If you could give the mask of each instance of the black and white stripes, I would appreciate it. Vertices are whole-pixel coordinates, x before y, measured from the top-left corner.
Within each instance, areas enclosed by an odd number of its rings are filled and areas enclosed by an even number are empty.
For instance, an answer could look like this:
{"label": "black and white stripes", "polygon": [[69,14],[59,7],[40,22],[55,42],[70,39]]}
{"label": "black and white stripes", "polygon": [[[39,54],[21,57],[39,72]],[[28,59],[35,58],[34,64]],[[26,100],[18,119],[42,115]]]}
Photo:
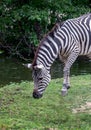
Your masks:
{"label": "black and white stripes", "polygon": [[71,67],[74,62],[79,55],[86,55],[90,57],[91,57],[91,14],[86,14],[88,15],[84,15],[78,18],[72,19],[70,19],[66,21],[61,25],[60,23],[56,24],[52,30],[43,38],[37,50],[34,60],[32,64],[33,73],[34,87],[33,97],[38,98],[40,98],[42,95],[46,87],[50,81],[50,68],[55,59],[59,56],[64,63],[65,63],[64,70],[64,78],[62,90],[62,94],[65,95],[67,92],[67,90],[70,86],[69,78],[70,70]]}

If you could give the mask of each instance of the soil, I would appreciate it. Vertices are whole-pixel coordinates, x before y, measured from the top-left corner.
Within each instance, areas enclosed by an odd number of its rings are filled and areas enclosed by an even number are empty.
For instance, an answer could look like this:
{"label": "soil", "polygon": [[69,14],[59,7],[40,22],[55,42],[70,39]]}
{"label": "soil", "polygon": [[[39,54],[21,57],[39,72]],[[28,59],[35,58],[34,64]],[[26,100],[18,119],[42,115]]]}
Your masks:
{"label": "soil", "polygon": [[90,113],[91,115],[91,102],[87,102],[83,105],[82,105],[78,108],[76,108],[72,109],[72,112],[75,113],[83,113],[81,112],[86,113]]}

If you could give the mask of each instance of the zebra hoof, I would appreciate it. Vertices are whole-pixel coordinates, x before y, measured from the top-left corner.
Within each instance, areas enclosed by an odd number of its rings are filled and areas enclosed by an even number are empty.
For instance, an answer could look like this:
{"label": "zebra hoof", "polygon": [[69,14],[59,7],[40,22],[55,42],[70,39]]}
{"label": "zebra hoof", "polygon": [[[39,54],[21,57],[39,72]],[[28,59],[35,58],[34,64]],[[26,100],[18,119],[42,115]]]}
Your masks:
{"label": "zebra hoof", "polygon": [[70,89],[70,86],[68,86],[67,89]]}
{"label": "zebra hoof", "polygon": [[67,88],[62,88],[61,92],[62,96],[68,95],[67,94]]}

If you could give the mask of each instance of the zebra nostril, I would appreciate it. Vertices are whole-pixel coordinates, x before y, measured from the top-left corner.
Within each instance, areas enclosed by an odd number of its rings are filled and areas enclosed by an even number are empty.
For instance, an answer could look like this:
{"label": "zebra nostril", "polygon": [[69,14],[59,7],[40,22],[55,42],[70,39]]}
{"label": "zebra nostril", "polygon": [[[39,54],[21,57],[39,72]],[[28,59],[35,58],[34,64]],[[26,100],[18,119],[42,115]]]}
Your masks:
{"label": "zebra nostril", "polygon": [[40,94],[37,92],[33,92],[33,98],[38,99],[42,97],[42,94]]}

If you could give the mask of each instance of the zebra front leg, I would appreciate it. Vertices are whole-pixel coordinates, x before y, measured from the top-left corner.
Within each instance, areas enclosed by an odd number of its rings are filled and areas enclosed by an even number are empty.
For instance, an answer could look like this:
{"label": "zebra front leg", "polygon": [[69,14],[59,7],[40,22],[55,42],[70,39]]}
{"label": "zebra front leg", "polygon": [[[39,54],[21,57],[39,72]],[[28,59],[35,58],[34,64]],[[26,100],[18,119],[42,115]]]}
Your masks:
{"label": "zebra front leg", "polygon": [[72,65],[75,61],[79,54],[79,49],[71,53],[67,59],[66,64],[65,62],[64,73],[64,79],[63,84],[62,91],[61,91],[63,96],[65,96],[67,93],[67,91],[70,87],[69,74],[70,76],[70,69]]}
{"label": "zebra front leg", "polygon": [[70,69],[65,70],[65,67],[64,70],[64,77],[63,81],[62,94],[64,97],[67,93],[67,91],[70,87],[70,80],[69,79]]}

